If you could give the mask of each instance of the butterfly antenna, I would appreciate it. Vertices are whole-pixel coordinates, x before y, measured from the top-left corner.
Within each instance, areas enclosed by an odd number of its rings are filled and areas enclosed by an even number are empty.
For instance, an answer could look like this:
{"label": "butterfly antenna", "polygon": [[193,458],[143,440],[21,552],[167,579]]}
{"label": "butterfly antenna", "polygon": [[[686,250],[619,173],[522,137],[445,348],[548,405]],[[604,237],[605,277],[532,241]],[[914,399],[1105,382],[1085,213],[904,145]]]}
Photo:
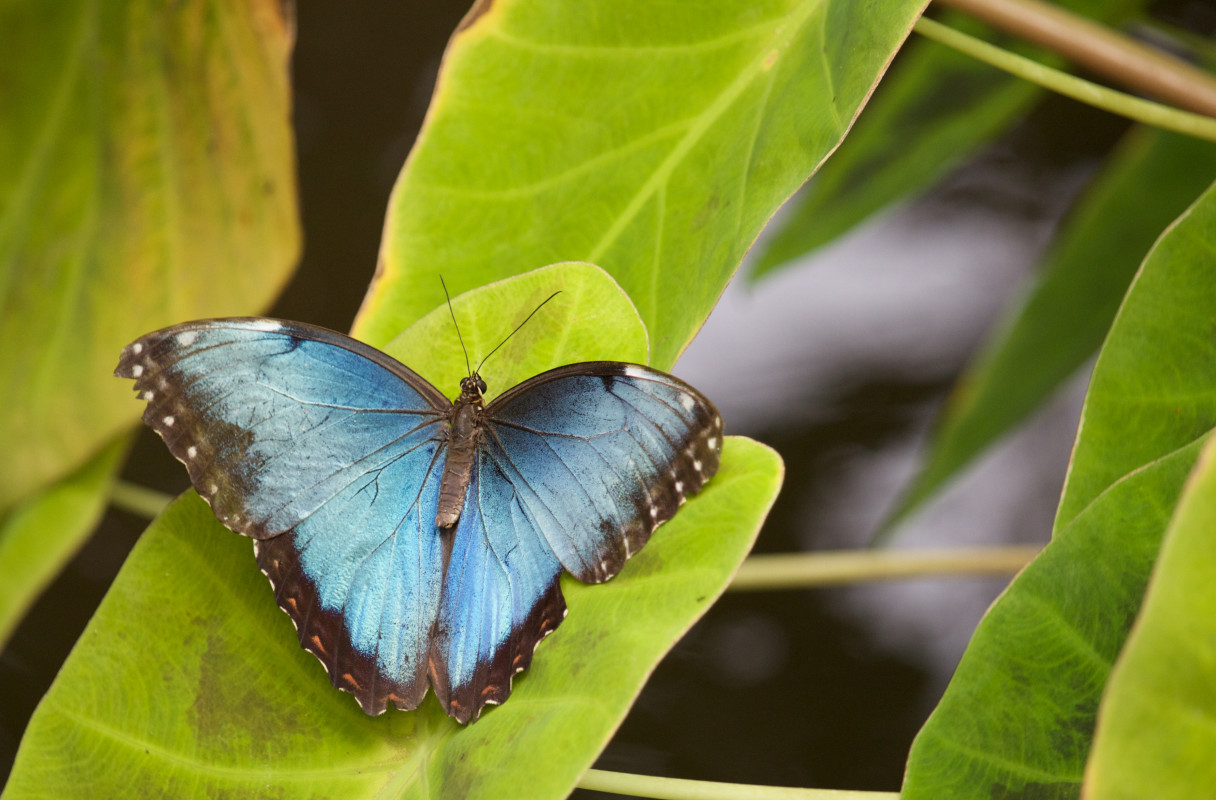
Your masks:
{"label": "butterfly antenna", "polygon": [[480,361],[477,372],[479,372],[485,361],[504,345],[546,304],[562,292],[560,290],[555,292],[533,310],[505,339]]}
{"label": "butterfly antenna", "polygon": [[442,276],[440,276],[441,285],[443,289],[449,310],[462,347],[466,362],[466,367],[469,371],[470,376],[472,373],[471,366],[468,357],[467,349],[464,344],[462,335],[455,317],[449,294]]}

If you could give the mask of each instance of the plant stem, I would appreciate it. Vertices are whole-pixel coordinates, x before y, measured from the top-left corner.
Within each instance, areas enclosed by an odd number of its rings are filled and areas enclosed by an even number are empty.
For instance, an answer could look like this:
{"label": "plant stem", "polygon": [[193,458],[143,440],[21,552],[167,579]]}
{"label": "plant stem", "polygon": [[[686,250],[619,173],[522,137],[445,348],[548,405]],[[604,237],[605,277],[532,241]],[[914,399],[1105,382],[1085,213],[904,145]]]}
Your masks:
{"label": "plant stem", "polygon": [[1010,546],[1002,547],[911,551],[867,550],[752,556],[745,561],[729,587],[730,591],[766,590],[804,588],[880,580],[902,579],[946,575],[983,575],[1015,573],[1033,559],[1040,550],[1040,546]]}
{"label": "plant stem", "polygon": [[1118,32],[1058,6],[1037,0],[937,0],[938,4],[956,9],[1025,40],[1036,43],[1105,78],[1133,90],[1144,92],[1179,107],[1216,118],[1216,77],[1174,56],[1147,46]]}
{"label": "plant stem", "polygon": [[658,777],[589,769],[578,783],[580,788],[592,790],[666,800],[898,800],[898,793],[794,788],[771,786],[724,783]]}
{"label": "plant stem", "polygon": [[1216,141],[1216,119],[1184,111],[1137,98],[1047,67],[1034,61],[994,46],[929,19],[921,17],[913,28],[920,34],[965,53],[1009,73],[1079,101],[1146,124],[1203,139]]}
{"label": "plant stem", "polygon": [[124,481],[118,481],[113,486],[110,499],[112,504],[119,509],[141,516],[154,519],[172,501],[172,497],[163,493]]}

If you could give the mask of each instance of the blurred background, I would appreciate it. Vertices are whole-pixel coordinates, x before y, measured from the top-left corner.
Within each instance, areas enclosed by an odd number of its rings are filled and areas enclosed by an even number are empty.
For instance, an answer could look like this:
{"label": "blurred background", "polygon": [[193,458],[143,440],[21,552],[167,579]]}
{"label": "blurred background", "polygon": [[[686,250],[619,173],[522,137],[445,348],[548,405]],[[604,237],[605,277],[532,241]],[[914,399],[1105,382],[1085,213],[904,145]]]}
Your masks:
{"label": "blurred background", "polygon": [[[1051,99],[926,196],[896,207],[799,264],[752,283],[745,267],[675,371],[718,403],[730,433],[750,435],[775,447],[787,461],[786,485],[756,546],[759,553],[863,547],[912,474],[939,405],[1002,308],[1021,292],[1062,214],[1125,126],[1119,120],[1064,100]],[[727,594],[661,664],[597,767],[713,781],[897,791],[910,742],[943,691],[977,621],[1007,580],[951,578],[818,590]],[[340,4],[301,4],[294,64],[295,112],[306,251],[297,276],[270,314],[347,330],[374,270],[387,197],[424,117],[446,40],[467,8],[467,0],[393,3],[356,0]],[[1006,439],[896,534],[892,547],[913,547],[1047,542],[1083,393],[1087,369],[1014,436]],[[6,778],[26,722],[147,521],[111,511],[97,533],[29,615],[0,658],[0,783]],[[175,494],[187,487],[186,473],[151,432],[143,431],[124,477]]]}

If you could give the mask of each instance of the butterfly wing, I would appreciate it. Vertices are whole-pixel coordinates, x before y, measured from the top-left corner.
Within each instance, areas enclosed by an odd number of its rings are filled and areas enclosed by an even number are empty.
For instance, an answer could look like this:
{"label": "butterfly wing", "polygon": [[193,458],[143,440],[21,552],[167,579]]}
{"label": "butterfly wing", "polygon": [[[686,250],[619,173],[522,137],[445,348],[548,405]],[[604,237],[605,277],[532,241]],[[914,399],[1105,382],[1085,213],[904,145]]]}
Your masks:
{"label": "butterfly wing", "polygon": [[510,693],[512,676],[529,666],[535,647],[564,619],[567,610],[557,581],[562,568],[526,511],[514,486],[482,452],[475,463],[465,504],[455,532],[432,649],[432,683],[437,696],[450,715],[463,723],[476,719],[485,705],[502,703]]}
{"label": "butterfly wing", "polygon": [[563,567],[582,582],[598,583],[613,577],[633,553],[645,544],[656,527],[673,516],[688,494],[696,493],[718,468],[722,443],[722,420],[711,402],[692,387],[670,375],[643,366],[616,362],[592,362],[562,367],[537,376],[498,397],[486,410],[488,432],[484,444],[487,454],[520,492],[520,498]]}
{"label": "butterfly wing", "polygon": [[456,529],[432,653],[435,692],[458,720],[475,719],[486,703],[501,703],[511,691],[511,677],[530,663],[536,644],[559,625],[566,609],[557,580],[563,567],[584,583],[610,579],[644,545],[656,527],[673,516],[686,495],[698,491],[719,465],[723,423],[711,403],[693,388],[671,376],[645,367],[615,362],[593,362],[562,367],[536,376],[499,397],[485,411],[480,444],[463,512]]}
{"label": "butterfly wing", "polygon": [[441,594],[444,555],[434,524],[444,457],[441,434],[452,404],[434,387],[386,355],[335,332],[303,324],[261,319],[226,319],[187,323],[144,336],[124,349],[116,375],[135,379],[137,392],[149,403],[143,417],[188,468],[193,483],[227,527],[255,539],[259,563],[274,585],[277,600],[296,625],[302,645],[323,661],[335,686],[353,693],[368,713],[381,713],[389,701],[411,709],[426,695],[430,638]]}

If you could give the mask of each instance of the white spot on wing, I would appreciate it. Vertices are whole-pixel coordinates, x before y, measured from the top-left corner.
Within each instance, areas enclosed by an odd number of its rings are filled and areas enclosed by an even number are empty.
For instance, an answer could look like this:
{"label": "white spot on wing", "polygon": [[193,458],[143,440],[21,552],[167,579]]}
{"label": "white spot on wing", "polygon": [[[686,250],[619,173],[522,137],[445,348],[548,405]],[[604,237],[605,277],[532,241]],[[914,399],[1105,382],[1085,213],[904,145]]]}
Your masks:
{"label": "white spot on wing", "polygon": [[692,412],[695,406],[695,401],[691,395],[683,394],[680,398],[680,403],[686,412]]}
{"label": "white spot on wing", "polygon": [[718,445],[718,441],[717,437],[710,437],[707,441],[707,446],[711,451],[716,449]]}
{"label": "white spot on wing", "polygon": [[698,459],[694,459],[692,463],[693,463],[694,468],[698,473],[702,473],[702,462]]}
{"label": "white spot on wing", "polygon": [[142,365],[133,365],[131,372],[133,377],[138,378],[143,374],[144,368]]}
{"label": "white spot on wing", "polygon": [[636,365],[626,365],[624,368],[625,375],[633,378],[644,379],[649,377],[648,373]]}
{"label": "white spot on wing", "polygon": [[197,339],[197,331],[189,330],[178,333],[176,337],[176,341],[178,345],[185,347],[193,345]]}
{"label": "white spot on wing", "polygon": [[187,457],[192,459],[197,456],[197,448],[194,446],[189,446],[187,449]]}
{"label": "white spot on wing", "polygon": [[148,390],[143,394],[143,398],[147,401],[151,401],[154,397],[154,391]]}
{"label": "white spot on wing", "polygon": [[281,330],[283,326],[277,320],[267,319],[256,319],[246,323],[247,328],[254,330],[272,332]]}
{"label": "white spot on wing", "polygon": [[132,345],[131,349],[133,354],[138,355],[143,351],[143,345],[141,342],[137,342]]}
{"label": "white spot on wing", "polygon": [[677,480],[674,487],[677,493],[682,493],[684,490],[684,482]]}
{"label": "white spot on wing", "polygon": [[163,417],[163,423],[168,427],[172,427],[175,422],[175,416],[170,415]]}

